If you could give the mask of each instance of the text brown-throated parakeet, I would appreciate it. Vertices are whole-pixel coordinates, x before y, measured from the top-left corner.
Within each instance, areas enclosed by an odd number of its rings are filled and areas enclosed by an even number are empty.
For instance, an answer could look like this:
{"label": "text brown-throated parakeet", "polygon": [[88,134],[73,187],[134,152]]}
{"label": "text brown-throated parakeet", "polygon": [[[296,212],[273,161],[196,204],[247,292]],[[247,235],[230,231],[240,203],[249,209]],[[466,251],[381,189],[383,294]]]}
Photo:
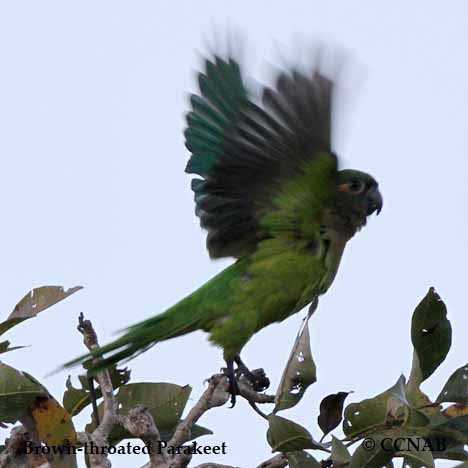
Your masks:
{"label": "text brown-throated parakeet", "polygon": [[161,314],[130,327],[123,336],[93,352],[106,365],[133,357],[159,342],[197,330],[208,331],[210,341],[223,349],[234,392],[233,362],[245,370],[238,354],[255,333],[272,323],[281,321],[299,311],[329,288],[336,274],[345,245],[366,222],[366,217],[381,209],[382,201],[377,182],[368,174],[353,170],[338,170],[337,157],[332,151],[331,138],[333,83],[315,69],[307,73],[296,70],[279,72],[274,88],[265,88],[258,103],[251,95],[244,82],[239,65],[235,59],[215,57],[205,61],[205,71],[198,74],[199,94],[190,96],[191,108],[187,115],[186,145],[191,154],[185,171],[198,175],[192,181],[197,215],[208,232],[207,245],[211,258],[234,257],[236,261],[201,287]]}

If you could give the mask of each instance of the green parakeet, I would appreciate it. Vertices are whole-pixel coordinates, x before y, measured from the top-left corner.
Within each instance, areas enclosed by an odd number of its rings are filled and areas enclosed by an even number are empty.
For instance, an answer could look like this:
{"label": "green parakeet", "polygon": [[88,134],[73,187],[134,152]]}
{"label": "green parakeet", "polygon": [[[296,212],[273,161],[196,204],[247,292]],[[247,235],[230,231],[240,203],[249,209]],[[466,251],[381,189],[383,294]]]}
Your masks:
{"label": "green parakeet", "polygon": [[199,94],[191,95],[185,135],[187,147],[191,154],[185,171],[199,176],[192,180],[197,215],[207,232],[207,247],[211,258],[234,257],[236,261],[195,291],[162,313],[129,327],[121,337],[89,354],[67,364],[74,364],[92,356],[101,357],[104,366],[132,358],[159,342],[198,330],[207,331],[211,342],[222,349],[232,378],[233,363],[243,366],[239,353],[253,335],[270,324],[282,321],[299,311],[328,290],[336,274],[346,244],[365,223],[368,216],[382,208],[382,198],[376,181],[368,174],[354,170],[338,170],[338,160],[332,149],[331,134],[333,94],[333,82],[316,69],[306,72],[296,69],[278,72],[274,88],[264,88],[258,101],[246,86],[239,64],[234,58],[214,56],[205,61],[205,71],[198,74]]}

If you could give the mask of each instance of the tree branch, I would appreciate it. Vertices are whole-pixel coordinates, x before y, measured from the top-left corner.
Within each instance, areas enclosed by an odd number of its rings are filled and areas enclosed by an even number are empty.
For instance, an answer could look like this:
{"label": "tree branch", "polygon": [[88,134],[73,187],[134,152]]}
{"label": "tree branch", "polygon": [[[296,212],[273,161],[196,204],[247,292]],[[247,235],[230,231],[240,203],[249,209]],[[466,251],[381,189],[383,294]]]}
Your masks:
{"label": "tree branch", "polygon": [[195,467],[193,468],[234,468],[236,467],[221,464],[213,463],[205,463],[198,465]]}
{"label": "tree branch", "polygon": [[224,405],[229,399],[229,395],[228,391],[229,385],[229,379],[223,374],[214,374],[208,381],[209,385],[196,404],[189,412],[187,416],[178,426],[173,436],[167,446],[177,447],[181,446],[191,438],[191,430],[193,426],[205,412],[212,408]]}
{"label": "tree branch", "polygon": [[264,404],[273,403],[275,402],[275,396],[256,392],[250,384],[245,382],[244,378],[238,379],[238,386],[240,395],[248,401],[252,403]]}
{"label": "tree branch", "polygon": [[134,436],[141,439],[150,449],[150,461],[149,468],[167,468],[168,466],[165,454],[159,452],[158,443],[161,440],[159,431],[151,414],[145,406],[141,405],[134,406],[136,407],[131,408],[127,416],[121,415],[117,417],[118,422]]}
{"label": "tree branch", "polygon": [[40,454],[38,455],[32,454],[28,457],[24,452],[26,442],[32,441],[28,432],[28,430],[23,424],[12,428],[9,439],[8,437],[5,442],[6,448],[0,455],[0,468],[28,468],[33,461],[35,467],[36,466],[42,468],[50,468],[50,464],[44,455]]}
{"label": "tree branch", "polygon": [[[107,369],[103,369],[95,375],[100,387],[103,399],[103,415],[102,419],[97,427],[91,435],[92,441],[99,447],[105,447],[109,445],[108,440],[109,435],[116,421],[117,410],[111,378]],[[83,341],[86,347],[91,351],[99,346],[97,335],[90,320],[85,320],[82,312],[79,317],[79,324],[77,328],[79,332],[83,335]],[[89,453],[90,464],[92,468],[110,468],[111,464],[106,454],[101,454]]]}

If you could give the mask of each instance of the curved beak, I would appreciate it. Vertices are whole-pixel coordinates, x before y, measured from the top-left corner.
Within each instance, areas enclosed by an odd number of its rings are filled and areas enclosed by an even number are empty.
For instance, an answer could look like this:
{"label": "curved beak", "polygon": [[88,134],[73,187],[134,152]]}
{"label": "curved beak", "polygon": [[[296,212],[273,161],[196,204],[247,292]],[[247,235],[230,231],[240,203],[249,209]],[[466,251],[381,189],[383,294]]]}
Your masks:
{"label": "curved beak", "polygon": [[377,213],[377,215],[381,212],[383,205],[383,199],[381,194],[377,187],[374,188],[368,192],[367,197],[368,204],[367,215],[369,216],[375,212]]}

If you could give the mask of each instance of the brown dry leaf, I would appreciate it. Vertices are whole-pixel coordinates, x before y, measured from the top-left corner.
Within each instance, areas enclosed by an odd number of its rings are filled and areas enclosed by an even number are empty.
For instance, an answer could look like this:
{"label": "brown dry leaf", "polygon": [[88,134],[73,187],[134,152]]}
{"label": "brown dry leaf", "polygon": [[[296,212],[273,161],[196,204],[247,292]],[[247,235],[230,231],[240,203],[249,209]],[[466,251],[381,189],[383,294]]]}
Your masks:
{"label": "brown dry leaf", "polygon": [[443,412],[444,415],[451,418],[468,415],[468,404],[457,403],[455,404],[450,406],[446,408]]}
{"label": "brown dry leaf", "polygon": [[70,415],[52,396],[48,397],[38,397],[31,407],[31,412],[39,438],[42,442],[50,446],[58,446],[76,443],[76,433]]}
{"label": "brown dry leaf", "polygon": [[343,418],[343,411],[344,401],[350,392],[337,392],[339,393],[329,395],[323,398],[320,404],[320,413],[318,417],[318,424],[325,436],[339,425]]}

